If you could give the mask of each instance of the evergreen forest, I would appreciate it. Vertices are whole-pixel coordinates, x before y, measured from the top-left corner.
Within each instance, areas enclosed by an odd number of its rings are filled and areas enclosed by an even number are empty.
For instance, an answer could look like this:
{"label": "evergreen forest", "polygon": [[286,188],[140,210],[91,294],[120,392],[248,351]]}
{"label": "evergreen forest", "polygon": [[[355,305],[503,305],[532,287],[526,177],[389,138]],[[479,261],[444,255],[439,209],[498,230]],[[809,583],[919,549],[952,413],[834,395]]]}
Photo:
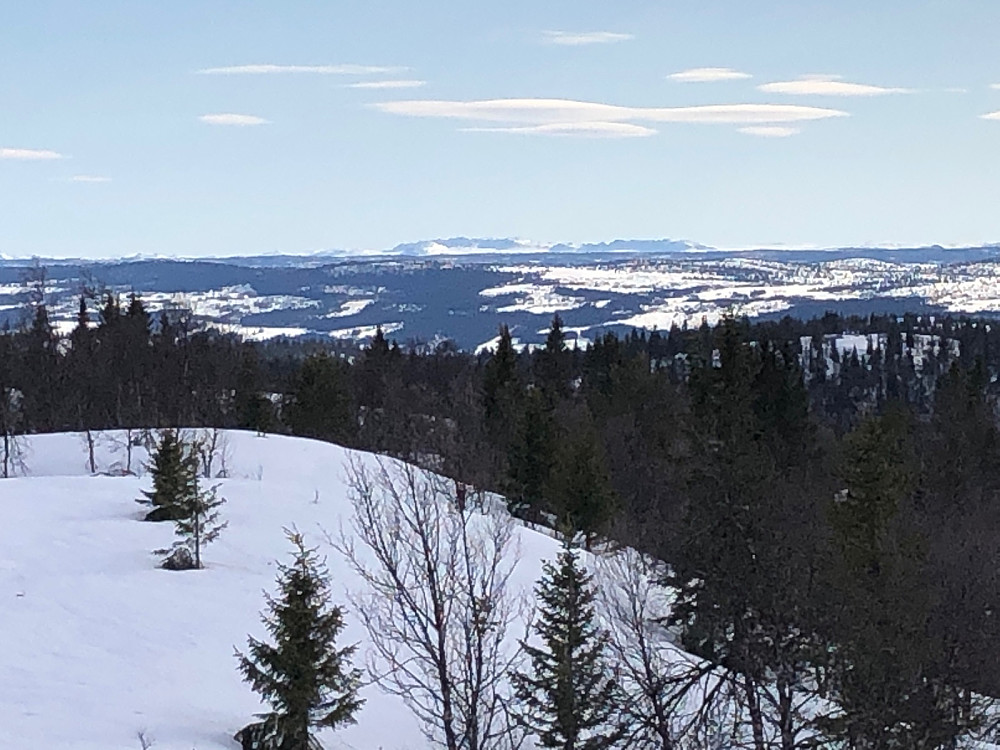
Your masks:
{"label": "evergreen forest", "polygon": [[[649,745],[671,750],[686,736],[723,737],[735,709],[755,748],[956,748],[1000,732],[996,708],[1000,690],[1000,325],[987,319],[906,315],[766,321],[726,318],[719,325],[605,336],[583,347],[569,342],[556,316],[543,346],[518,351],[504,328],[494,349],[474,355],[449,343],[391,342],[379,331],[366,346],[311,340],[246,341],[204,326],[182,309],[150,316],[139,297],[81,296],[77,325],[64,337],[54,332],[42,297],[31,300],[20,327],[0,331],[0,454],[3,477],[18,474],[20,437],[30,433],[188,427],[233,428],[310,437],[408,460],[452,480],[460,502],[468,487],[497,492],[523,522],[556,529],[591,549],[624,545],[662,563],[656,575],[674,596],[670,615],[655,624],[698,660],[692,673],[664,675],[670,689],[662,711],[676,711],[698,684],[700,709]],[[616,727],[614,741],[628,743],[632,728]],[[602,682],[586,695],[611,695],[611,684]]]}

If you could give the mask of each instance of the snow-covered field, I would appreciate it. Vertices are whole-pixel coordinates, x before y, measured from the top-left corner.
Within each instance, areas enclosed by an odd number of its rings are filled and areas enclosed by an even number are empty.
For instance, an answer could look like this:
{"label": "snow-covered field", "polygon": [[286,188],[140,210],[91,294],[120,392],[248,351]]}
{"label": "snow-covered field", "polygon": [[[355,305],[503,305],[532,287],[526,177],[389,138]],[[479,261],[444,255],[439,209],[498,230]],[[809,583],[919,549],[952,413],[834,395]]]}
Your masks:
{"label": "snow-covered field", "polygon": [[[171,544],[173,525],[140,522],[141,509],[133,500],[150,485],[148,477],[90,476],[80,435],[31,436],[26,477],[0,480],[4,520],[0,530],[0,747],[15,750],[62,748],[70,750],[137,750],[141,730],[157,750],[207,750],[238,747],[230,737],[263,707],[237,674],[233,648],[245,649],[247,634],[266,637],[257,615],[263,606],[262,590],[274,590],[275,560],[288,560],[290,549],[282,529],[293,524],[327,555],[336,599],[346,604],[345,590],[360,585],[337,553],[324,544],[320,527],[336,532],[351,516],[342,469],[349,452],[333,445],[301,439],[229,431],[229,479],[219,480],[229,526],[205,554],[206,570],[171,572],[159,569],[151,550]],[[356,726],[320,736],[328,750],[422,750],[428,746],[403,702],[370,686]],[[558,554],[555,540],[518,527],[521,558],[514,581],[529,590],[541,571],[541,560]],[[364,642],[362,626],[349,612],[345,642]],[[121,459],[106,444],[98,449],[100,472]],[[133,457],[134,467],[146,456]]]}

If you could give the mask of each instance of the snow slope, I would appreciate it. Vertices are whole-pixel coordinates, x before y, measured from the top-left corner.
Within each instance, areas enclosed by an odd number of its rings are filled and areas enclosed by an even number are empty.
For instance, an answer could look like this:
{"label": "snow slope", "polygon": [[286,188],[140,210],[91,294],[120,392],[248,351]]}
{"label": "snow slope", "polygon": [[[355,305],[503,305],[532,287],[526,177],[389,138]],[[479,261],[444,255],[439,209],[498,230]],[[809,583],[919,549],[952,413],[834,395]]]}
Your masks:
{"label": "snow slope", "polygon": [[[154,750],[208,750],[237,747],[230,737],[262,707],[237,674],[233,647],[245,648],[247,634],[266,636],[257,616],[263,604],[262,589],[274,590],[275,559],[288,560],[290,549],[282,529],[293,524],[327,555],[337,599],[346,604],[345,590],[359,584],[336,553],[323,544],[319,526],[334,532],[351,516],[341,469],[349,452],[336,446],[302,439],[229,431],[229,479],[220,480],[229,527],[205,553],[206,570],[171,573],[157,568],[151,550],[171,544],[172,525],[143,523],[135,498],[150,485],[148,477],[91,476],[87,469],[85,444],[77,434],[31,436],[26,477],[0,480],[0,502],[5,513],[0,538],[0,749],[59,748],[70,750],[136,750],[139,730],[155,741]],[[320,736],[328,750],[422,750],[428,746],[411,715],[399,700],[370,687],[357,726]],[[528,589],[540,573],[542,559],[556,556],[557,543],[539,533],[518,529],[521,557],[514,579]],[[119,458],[106,443],[99,448],[99,470],[108,470]],[[364,640],[362,628],[349,613],[344,643]]]}

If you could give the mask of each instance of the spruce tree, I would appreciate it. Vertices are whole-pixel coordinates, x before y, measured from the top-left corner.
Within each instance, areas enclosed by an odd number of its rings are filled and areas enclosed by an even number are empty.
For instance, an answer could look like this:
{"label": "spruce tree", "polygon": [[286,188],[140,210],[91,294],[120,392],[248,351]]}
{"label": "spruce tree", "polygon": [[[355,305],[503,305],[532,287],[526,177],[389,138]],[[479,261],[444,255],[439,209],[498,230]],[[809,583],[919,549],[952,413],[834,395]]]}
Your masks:
{"label": "spruce tree", "polygon": [[193,502],[197,492],[197,452],[183,442],[172,430],[166,430],[162,434],[150,467],[153,483],[153,491],[142,491],[144,497],[136,501],[152,508],[144,519],[148,521],[176,520],[187,517],[185,506]]}
{"label": "spruce tree", "polygon": [[[336,648],[336,639],[344,627],[343,612],[339,606],[330,604],[328,573],[324,562],[317,557],[316,550],[305,546],[300,533],[285,530],[295,549],[292,564],[279,564],[277,596],[265,595],[268,612],[262,620],[273,641],[273,645],[249,637],[248,656],[236,651],[242,677],[272,710],[260,716],[262,721],[250,724],[236,735],[247,746],[262,750],[314,750],[322,747],[310,733],[311,728],[335,728],[354,723],[354,715],[365,701],[357,696],[361,673],[349,664],[357,645]],[[253,745],[245,740],[253,737]]]}
{"label": "spruce tree", "polygon": [[518,717],[537,736],[540,747],[567,750],[601,750],[615,746],[623,732],[616,722],[617,687],[606,662],[605,652],[608,636],[596,624],[591,577],[579,563],[576,553],[567,542],[555,564],[546,563],[543,568],[543,576],[535,590],[542,610],[534,627],[542,645],[521,644],[530,661],[530,671],[517,673],[512,677],[519,705]]}
{"label": "spruce tree", "polygon": [[322,353],[311,355],[305,359],[298,373],[293,400],[287,410],[287,420],[294,434],[319,439],[345,443],[354,438],[356,431],[356,421],[347,382],[347,366],[344,361]]}
{"label": "spruce tree", "polygon": [[217,495],[217,484],[204,492],[196,487],[196,491],[178,504],[179,517],[175,519],[175,534],[182,538],[174,547],[184,546],[191,555],[191,566],[196,569],[202,569],[201,551],[204,546],[214,541],[227,526],[229,522],[220,522],[218,508],[227,501]]}
{"label": "spruce tree", "polygon": [[514,441],[517,429],[517,420],[523,389],[517,370],[517,354],[514,348],[509,328],[504,324],[500,329],[499,341],[495,352],[483,369],[482,385],[483,403],[483,421],[486,432],[495,445],[506,452]]}
{"label": "spruce tree", "polygon": [[546,492],[551,511],[556,515],[559,521],[584,534],[588,550],[594,535],[603,531],[614,514],[616,501],[609,479],[603,447],[592,424],[585,421],[581,424],[572,424],[568,432],[556,444],[554,465],[549,479]]}
{"label": "spruce tree", "polygon": [[533,388],[527,391],[523,399],[524,406],[513,442],[508,452],[507,471],[504,487],[509,509],[516,514],[537,514],[545,508],[545,491],[549,482],[554,460],[554,427],[551,413],[540,390]]}
{"label": "spruce tree", "polygon": [[559,399],[568,396],[570,391],[570,380],[572,373],[572,352],[566,349],[562,319],[556,314],[553,319],[544,348],[537,352],[535,362],[536,381],[552,404]]}

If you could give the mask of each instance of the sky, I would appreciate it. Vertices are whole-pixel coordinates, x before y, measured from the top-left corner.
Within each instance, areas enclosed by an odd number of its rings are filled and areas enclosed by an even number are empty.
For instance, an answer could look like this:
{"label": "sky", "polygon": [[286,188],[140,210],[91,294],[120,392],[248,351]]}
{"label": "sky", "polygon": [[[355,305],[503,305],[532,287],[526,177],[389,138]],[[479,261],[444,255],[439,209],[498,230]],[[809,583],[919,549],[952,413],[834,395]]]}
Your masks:
{"label": "sky", "polygon": [[0,4],[0,255],[97,258],[130,255],[203,256],[378,249],[440,236],[515,237],[541,242],[598,242],[621,238],[675,238],[726,248],[873,245],[976,245],[1000,241],[1000,63],[994,44],[1000,8],[996,0],[756,0],[482,2],[375,0],[232,0],[8,0]]}

